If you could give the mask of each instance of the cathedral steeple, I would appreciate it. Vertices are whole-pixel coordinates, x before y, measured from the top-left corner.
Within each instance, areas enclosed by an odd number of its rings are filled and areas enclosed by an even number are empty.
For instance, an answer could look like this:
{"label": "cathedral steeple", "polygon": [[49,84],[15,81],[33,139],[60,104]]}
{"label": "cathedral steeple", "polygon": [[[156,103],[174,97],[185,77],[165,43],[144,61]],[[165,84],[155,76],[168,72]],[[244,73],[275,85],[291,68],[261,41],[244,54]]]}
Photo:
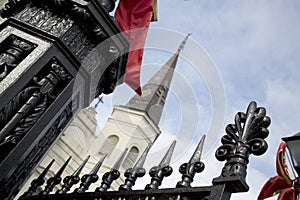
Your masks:
{"label": "cathedral steeple", "polygon": [[190,34],[188,34],[180,45],[177,51],[165,64],[142,88],[142,96],[136,95],[127,103],[126,107],[132,108],[146,112],[156,125],[159,123],[165,102],[170,86],[179,55],[183,49],[186,42]]}

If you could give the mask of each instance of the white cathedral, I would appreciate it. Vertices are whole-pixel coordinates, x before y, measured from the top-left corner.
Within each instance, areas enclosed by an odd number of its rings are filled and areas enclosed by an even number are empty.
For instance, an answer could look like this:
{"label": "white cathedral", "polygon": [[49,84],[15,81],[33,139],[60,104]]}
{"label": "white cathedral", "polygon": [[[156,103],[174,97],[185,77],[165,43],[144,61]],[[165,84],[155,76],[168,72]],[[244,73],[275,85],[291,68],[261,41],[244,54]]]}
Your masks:
{"label": "white cathedral", "polygon": [[[125,106],[115,106],[111,115],[108,119],[106,124],[100,132],[96,118],[96,112],[94,107],[89,107],[80,111],[76,118],[72,122],[45,157],[36,170],[21,190],[18,196],[24,193],[29,187],[32,180],[38,177],[50,162],[53,158],[55,161],[47,175],[46,179],[53,176],[70,156],[73,156],[63,173],[63,177],[73,174],[74,172],[87,156],[91,155],[80,176],[88,174],[96,164],[105,154],[107,155],[98,173],[99,179],[97,184],[92,184],[88,191],[93,191],[98,187],[101,182],[101,178],[104,173],[109,171],[114,164],[123,153],[126,147],[128,151],[121,165],[120,171],[123,172],[127,169],[133,166],[136,161],[146,148],[150,144],[154,143],[161,133],[158,125],[161,117],[168,92],[179,55],[188,37],[186,37],[177,51],[165,64],[142,88],[143,93],[142,96],[135,95]],[[121,174],[121,177],[115,181],[111,187],[112,190],[116,190],[120,184],[124,184],[124,178]],[[72,187],[72,191],[76,188],[78,188],[80,183]],[[61,189],[61,184],[56,187]]]}

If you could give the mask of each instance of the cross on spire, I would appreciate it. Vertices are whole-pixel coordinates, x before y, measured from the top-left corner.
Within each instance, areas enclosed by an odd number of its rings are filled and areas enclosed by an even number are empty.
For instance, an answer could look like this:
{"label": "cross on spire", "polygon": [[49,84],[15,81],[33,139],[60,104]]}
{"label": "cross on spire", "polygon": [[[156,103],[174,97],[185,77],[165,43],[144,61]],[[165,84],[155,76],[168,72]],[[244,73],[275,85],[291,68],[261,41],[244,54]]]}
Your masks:
{"label": "cross on spire", "polygon": [[163,87],[161,88],[156,91],[156,95],[158,96],[158,99],[156,104],[160,105],[160,104],[164,105],[166,96],[166,89],[167,88]]}

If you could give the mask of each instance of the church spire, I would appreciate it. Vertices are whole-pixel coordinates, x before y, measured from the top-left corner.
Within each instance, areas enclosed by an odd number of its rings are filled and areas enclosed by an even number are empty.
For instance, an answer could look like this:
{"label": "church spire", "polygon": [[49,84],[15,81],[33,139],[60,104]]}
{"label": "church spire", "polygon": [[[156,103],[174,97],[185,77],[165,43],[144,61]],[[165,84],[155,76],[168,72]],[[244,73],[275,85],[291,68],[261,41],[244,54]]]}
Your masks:
{"label": "church spire", "polygon": [[142,96],[136,95],[127,103],[126,107],[132,108],[146,112],[156,125],[159,123],[165,102],[172,79],[177,62],[180,53],[183,49],[190,34],[188,34],[182,42],[179,47],[177,51],[165,64],[142,88]]}

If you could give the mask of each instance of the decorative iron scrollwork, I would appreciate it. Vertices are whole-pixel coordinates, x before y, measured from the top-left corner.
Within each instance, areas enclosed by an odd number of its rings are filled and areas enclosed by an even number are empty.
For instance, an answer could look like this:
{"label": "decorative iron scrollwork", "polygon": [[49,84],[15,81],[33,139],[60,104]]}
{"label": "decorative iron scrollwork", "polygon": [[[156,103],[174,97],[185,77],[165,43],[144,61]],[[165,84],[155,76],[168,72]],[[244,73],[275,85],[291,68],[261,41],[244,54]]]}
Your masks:
{"label": "decorative iron scrollwork", "polygon": [[11,35],[3,41],[0,45],[0,81],[4,79],[30,52],[32,52],[36,45],[30,42],[20,38],[14,35]]}
{"label": "decorative iron scrollwork", "polygon": [[18,12],[22,10],[28,2],[27,0],[8,0],[8,4],[7,2],[2,9],[0,11],[0,16],[4,18],[9,17]]}
{"label": "decorative iron scrollwork", "polygon": [[0,132],[0,148],[2,152],[1,159],[5,158],[5,157],[9,152],[32,127],[40,117],[44,113],[46,109],[53,101],[62,90],[65,85],[70,81],[72,77],[58,62],[54,57],[48,64],[44,69],[49,69],[48,74],[42,71],[34,77],[32,81],[9,102],[0,112],[0,123],[2,126]]}
{"label": "decorative iron scrollwork", "polygon": [[[0,199],[9,198],[14,195],[13,192],[22,185],[25,180],[29,175],[33,169],[43,156],[48,149],[53,143],[61,132],[61,131],[72,118],[72,113],[80,108],[78,105],[73,103],[71,101],[65,108],[61,114],[52,125],[44,136],[38,142],[38,143],[31,151],[26,157],[15,172],[13,178],[6,180],[0,182]],[[78,93],[75,97],[73,102],[79,99]]]}
{"label": "decorative iron scrollwork", "polygon": [[248,159],[250,154],[261,155],[265,153],[268,147],[267,143],[264,139],[268,136],[269,132],[267,128],[270,125],[271,121],[270,117],[266,116],[266,109],[262,107],[257,107],[256,102],[251,102],[248,107],[246,113],[238,112],[235,117],[235,124],[230,124],[226,127],[226,131],[227,135],[223,136],[221,140],[222,146],[218,148],[215,155],[218,160],[221,161],[227,160],[220,177],[214,179],[214,182],[222,181],[223,179],[229,180],[240,179],[241,183],[240,185],[232,188],[238,191],[247,191],[248,187],[245,181],[247,165],[249,161]]}

